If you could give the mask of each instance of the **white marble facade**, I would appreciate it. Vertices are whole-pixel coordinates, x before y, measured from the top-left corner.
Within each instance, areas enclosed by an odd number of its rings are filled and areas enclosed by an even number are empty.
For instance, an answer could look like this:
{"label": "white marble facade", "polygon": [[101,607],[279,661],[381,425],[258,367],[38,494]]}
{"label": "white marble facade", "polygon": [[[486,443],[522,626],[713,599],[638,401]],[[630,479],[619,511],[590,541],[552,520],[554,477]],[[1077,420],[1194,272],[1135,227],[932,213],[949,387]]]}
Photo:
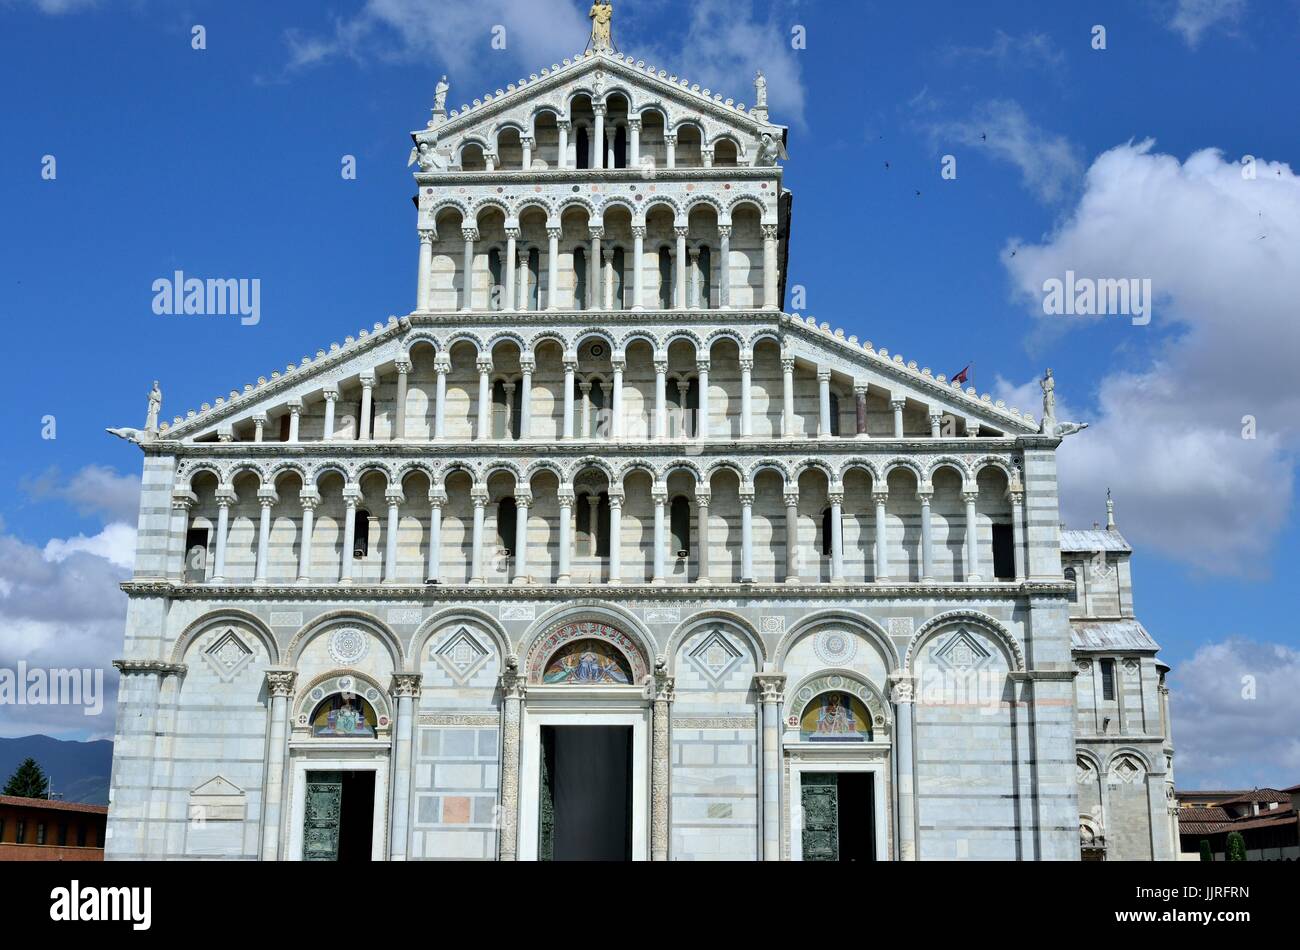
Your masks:
{"label": "white marble facade", "polygon": [[[632,858],[780,860],[813,856],[804,789],[826,774],[869,780],[870,798],[840,797],[877,859],[1173,857],[1166,789],[1173,787],[1167,698],[1156,646],[1133,617],[1127,546],[1114,528],[1062,533],[1058,523],[1054,419],[1041,421],[813,319],[783,312],[790,202],[782,184],[785,128],[769,121],[763,82],[751,108],[629,57],[597,48],[447,113],[442,86],[430,124],[415,133],[418,256],[415,308],[137,437],[145,454],[137,559],[129,592],[107,857],[289,859],[303,857],[309,775],[369,772],[376,782],[365,847],[373,859],[527,859],[539,856],[541,732],[569,724],[627,728]],[[620,660],[627,682],[544,682],[553,653],[576,638],[601,640]],[[374,734],[320,735],[314,723],[336,696],[364,698]],[[850,739],[822,742],[799,726],[834,693],[856,718]]]}

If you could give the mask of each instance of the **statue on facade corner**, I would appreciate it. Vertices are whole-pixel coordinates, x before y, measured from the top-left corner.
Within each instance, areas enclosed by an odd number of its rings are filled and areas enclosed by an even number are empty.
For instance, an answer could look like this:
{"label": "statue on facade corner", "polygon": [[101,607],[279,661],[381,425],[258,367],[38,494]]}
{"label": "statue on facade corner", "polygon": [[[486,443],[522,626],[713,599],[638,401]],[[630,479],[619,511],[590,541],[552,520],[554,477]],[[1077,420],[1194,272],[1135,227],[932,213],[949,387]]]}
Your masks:
{"label": "statue on facade corner", "polygon": [[436,85],[434,110],[437,114],[446,112],[446,100],[449,88],[446,75],[443,75]]}
{"label": "statue on facade corner", "polygon": [[610,0],[595,0],[589,11],[588,18],[592,20],[591,45],[595,50],[609,50],[612,45],[611,27],[612,13],[612,5]]}
{"label": "statue on facade corner", "polygon": [[780,144],[771,133],[763,133],[758,148],[755,162],[755,166],[775,166],[780,153]]}
{"label": "statue on facade corner", "polygon": [[1055,383],[1051,369],[1049,367],[1040,383],[1043,394],[1043,431],[1050,434],[1052,430],[1051,426],[1055,421]]}
{"label": "statue on facade corner", "polygon": [[761,70],[758,70],[755,80],[756,106],[763,107],[767,107],[767,81]]}
{"label": "statue on facade corner", "polygon": [[154,380],[152,388],[148,396],[148,408],[145,429],[151,432],[156,432],[158,428],[158,422],[162,401],[162,395],[158,381]]}

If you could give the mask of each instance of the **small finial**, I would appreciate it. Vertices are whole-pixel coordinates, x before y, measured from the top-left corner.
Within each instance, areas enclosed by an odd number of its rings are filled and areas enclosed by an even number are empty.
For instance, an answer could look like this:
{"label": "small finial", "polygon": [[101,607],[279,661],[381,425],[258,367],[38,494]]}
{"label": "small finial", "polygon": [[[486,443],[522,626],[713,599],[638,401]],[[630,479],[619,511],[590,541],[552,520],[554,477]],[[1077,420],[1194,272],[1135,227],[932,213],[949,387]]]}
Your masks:
{"label": "small finial", "polygon": [[1107,488],[1107,495],[1106,505],[1107,517],[1107,529],[1111,531],[1117,530],[1114,515],[1114,504],[1110,488]]}

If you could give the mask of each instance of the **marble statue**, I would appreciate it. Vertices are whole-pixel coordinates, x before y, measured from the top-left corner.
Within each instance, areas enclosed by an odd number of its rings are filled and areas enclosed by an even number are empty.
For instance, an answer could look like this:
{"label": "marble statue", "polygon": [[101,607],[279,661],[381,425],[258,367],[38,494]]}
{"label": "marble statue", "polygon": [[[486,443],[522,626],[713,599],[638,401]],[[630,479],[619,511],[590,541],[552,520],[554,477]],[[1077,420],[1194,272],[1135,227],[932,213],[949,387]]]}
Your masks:
{"label": "marble statue", "polygon": [[763,133],[761,142],[758,147],[755,164],[759,166],[772,166],[776,164],[780,151],[780,144],[771,133]]}
{"label": "marble statue", "polygon": [[145,429],[151,432],[156,432],[158,427],[158,419],[161,408],[162,398],[159,382],[155,380],[148,397],[148,408]]}
{"label": "marble statue", "polygon": [[590,8],[588,16],[592,21],[591,43],[594,49],[603,50],[611,48],[612,44],[611,32],[612,4],[607,0],[603,3],[598,0]]}
{"label": "marble statue", "polygon": [[767,81],[761,70],[757,72],[755,81],[756,101],[756,107],[767,107]]}
{"label": "marble statue", "polygon": [[1055,383],[1051,369],[1049,367],[1040,383],[1043,394],[1043,416],[1045,431],[1047,431],[1048,420],[1055,421]]}
{"label": "marble statue", "polygon": [[443,75],[436,85],[434,111],[437,112],[445,112],[446,108],[446,100],[449,88],[446,75]]}

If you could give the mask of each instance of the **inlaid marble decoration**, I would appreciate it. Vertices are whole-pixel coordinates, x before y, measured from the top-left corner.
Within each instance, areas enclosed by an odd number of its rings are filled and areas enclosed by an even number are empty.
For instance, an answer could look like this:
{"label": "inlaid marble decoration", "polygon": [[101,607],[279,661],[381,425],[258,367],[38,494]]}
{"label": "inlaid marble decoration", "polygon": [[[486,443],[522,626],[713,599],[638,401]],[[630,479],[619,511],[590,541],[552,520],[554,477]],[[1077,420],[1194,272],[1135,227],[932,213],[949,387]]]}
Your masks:
{"label": "inlaid marble decoration", "polygon": [[728,675],[743,658],[741,650],[723,633],[715,630],[706,636],[699,645],[689,652],[688,658],[692,666],[712,684],[716,686]]}
{"label": "inlaid marble decoration", "polygon": [[851,663],[857,652],[857,638],[852,634],[843,630],[826,630],[815,634],[813,646],[815,654],[821,662],[828,666],[846,666]]}
{"label": "inlaid marble decoration", "polygon": [[466,628],[462,627],[446,640],[444,644],[431,650],[433,657],[459,685],[465,685],[489,658],[491,652]]}
{"label": "inlaid marble decoration", "polygon": [[354,627],[340,627],[330,634],[328,648],[332,659],[341,666],[353,666],[368,654],[370,637],[363,631]]}
{"label": "inlaid marble decoration", "polygon": [[253,651],[234,629],[229,629],[218,635],[211,646],[202,653],[204,659],[210,667],[223,682],[231,682],[253,658]]}

